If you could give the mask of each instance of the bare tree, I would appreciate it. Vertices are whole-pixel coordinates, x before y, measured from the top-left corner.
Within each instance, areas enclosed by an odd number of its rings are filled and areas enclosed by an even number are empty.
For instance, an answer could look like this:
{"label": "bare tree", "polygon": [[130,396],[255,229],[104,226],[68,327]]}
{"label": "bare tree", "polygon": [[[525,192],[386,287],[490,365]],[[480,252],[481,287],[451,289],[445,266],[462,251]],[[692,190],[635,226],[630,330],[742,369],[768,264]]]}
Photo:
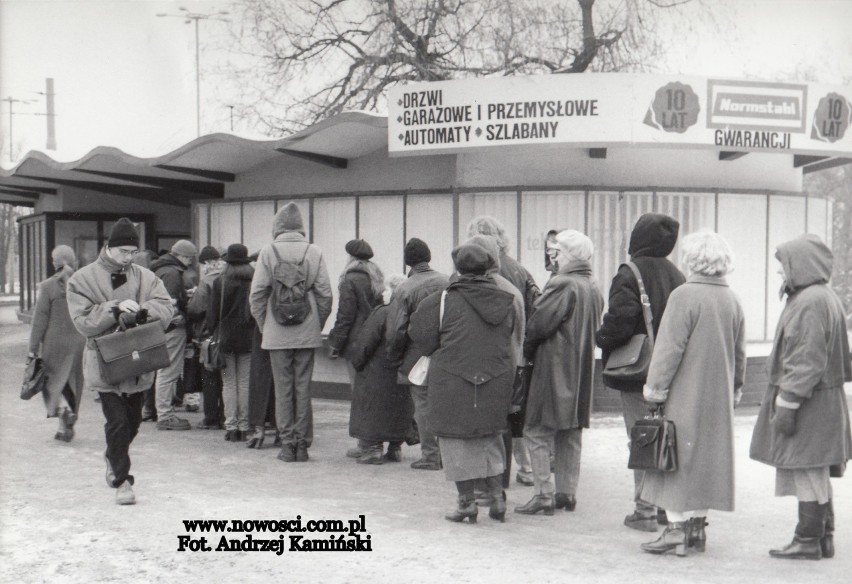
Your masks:
{"label": "bare tree", "polygon": [[[398,83],[499,75],[596,71],[652,70],[664,47],[657,26],[660,14],[678,12],[683,4],[703,0],[235,0],[234,46],[247,64],[236,72],[243,96],[239,115],[260,121],[265,131],[274,134],[290,131],[346,109],[381,110],[386,89]],[[681,29],[689,26],[684,18]]]}
{"label": "bare tree", "polygon": [[18,225],[16,220],[20,215],[18,208],[10,204],[0,203],[0,293],[7,293],[7,287],[9,294],[13,293],[14,278],[8,278],[10,266],[15,272],[17,269],[15,262],[17,255]]}

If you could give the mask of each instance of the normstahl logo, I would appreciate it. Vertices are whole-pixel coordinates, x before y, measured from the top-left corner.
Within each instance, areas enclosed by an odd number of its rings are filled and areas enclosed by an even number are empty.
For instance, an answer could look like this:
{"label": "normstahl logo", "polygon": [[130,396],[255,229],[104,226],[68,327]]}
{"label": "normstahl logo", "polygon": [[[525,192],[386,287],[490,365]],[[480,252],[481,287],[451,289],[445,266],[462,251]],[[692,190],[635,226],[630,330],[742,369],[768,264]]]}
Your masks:
{"label": "normstahl logo", "polygon": [[806,85],[708,80],[708,119],[707,124],[709,128],[729,128],[740,127],[756,130],[766,130],[799,133],[805,133]]}

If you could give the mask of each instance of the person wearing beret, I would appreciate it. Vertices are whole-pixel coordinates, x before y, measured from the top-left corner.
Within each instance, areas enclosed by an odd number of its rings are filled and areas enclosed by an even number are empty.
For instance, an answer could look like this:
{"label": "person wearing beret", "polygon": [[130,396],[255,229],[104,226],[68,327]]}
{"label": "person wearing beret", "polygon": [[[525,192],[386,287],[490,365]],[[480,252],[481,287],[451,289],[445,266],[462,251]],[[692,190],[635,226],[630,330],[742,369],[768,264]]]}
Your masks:
{"label": "person wearing beret", "polygon": [[[339,304],[334,325],[328,336],[329,356],[333,360],[341,356],[346,359],[350,381],[353,391],[356,373],[352,363],[355,353],[355,341],[372,309],[382,303],[382,293],[384,289],[384,276],[380,268],[372,261],[373,251],[369,243],[361,239],[348,241],[344,248],[349,257],[339,279]],[[346,453],[348,457],[359,458],[368,453],[368,449],[360,440],[358,446],[352,448]]]}
{"label": "person wearing beret", "polygon": [[467,242],[453,250],[452,256],[457,272],[446,290],[434,293],[422,301],[411,318],[409,334],[418,351],[431,356],[428,384],[428,420],[430,428],[438,437],[446,479],[455,482],[458,493],[457,508],[444,517],[451,522],[476,522],[478,513],[475,497],[476,481],[484,479],[491,494],[489,517],[500,522],[505,520],[506,504],[502,480],[507,458],[503,438],[510,409],[516,361],[513,351],[513,336],[516,329],[523,326],[523,306],[510,291],[501,288],[495,281],[496,259],[481,245]]}

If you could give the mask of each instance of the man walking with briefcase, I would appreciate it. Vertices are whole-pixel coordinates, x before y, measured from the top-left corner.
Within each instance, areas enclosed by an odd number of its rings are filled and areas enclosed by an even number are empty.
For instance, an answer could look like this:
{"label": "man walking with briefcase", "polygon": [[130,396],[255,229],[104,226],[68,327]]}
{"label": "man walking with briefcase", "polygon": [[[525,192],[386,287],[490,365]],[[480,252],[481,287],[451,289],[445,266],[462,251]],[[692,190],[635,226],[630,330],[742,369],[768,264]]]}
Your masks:
{"label": "man walking with briefcase", "polygon": [[103,377],[94,339],[113,332],[119,328],[126,328],[157,319],[165,327],[172,319],[173,311],[171,299],[163,284],[150,270],[130,262],[139,249],[139,235],[129,219],[121,218],[111,229],[108,240],[97,260],[74,273],[67,283],[67,298],[69,313],[75,327],[87,340],[83,357],[84,387],[99,392],[105,419],[107,484],[116,489],[116,503],[123,505],[135,504],[135,495],[132,488],[135,479],[130,473],[129,447],[139,428],[144,392],[153,382],[154,371],[111,383]]}

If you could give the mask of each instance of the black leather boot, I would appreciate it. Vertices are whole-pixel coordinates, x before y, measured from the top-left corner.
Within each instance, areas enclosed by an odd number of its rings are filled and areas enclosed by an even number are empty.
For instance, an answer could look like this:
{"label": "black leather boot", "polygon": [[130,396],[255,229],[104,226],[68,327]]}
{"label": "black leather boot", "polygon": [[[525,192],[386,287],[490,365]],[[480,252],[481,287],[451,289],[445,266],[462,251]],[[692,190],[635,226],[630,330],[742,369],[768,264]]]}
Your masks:
{"label": "black leather boot", "polygon": [[558,509],[563,509],[563,507],[566,511],[573,512],[576,508],[576,496],[564,493],[560,493],[556,492],[555,495],[555,508]]}
{"label": "black leather boot", "polygon": [[459,492],[458,499],[458,508],[449,514],[445,515],[445,519],[454,522],[462,522],[466,517],[470,523],[477,523],[478,507],[476,506],[474,492],[474,480],[467,480],[465,481],[456,481],[456,485]]}
{"label": "black leather boot", "polygon": [[683,557],[687,554],[691,522],[686,520],[683,522],[670,522],[660,537],[656,540],[652,542],[641,544],[641,549],[647,552],[657,554],[662,554],[675,549],[676,555]]}
{"label": "black leather boot", "polygon": [[497,475],[486,478],[490,499],[489,518],[502,522],[505,522],[506,504],[506,495],[503,486],[503,475]]}
{"label": "black leather boot", "polygon": [[820,541],[821,552],[823,558],[834,558],[834,545],[833,541],[834,525],[834,517],[833,504],[830,499],[824,506],[825,508],[825,513],[824,534]]}
{"label": "black leather boot", "polygon": [[515,507],[515,512],[522,514],[533,515],[541,511],[542,511],[544,515],[553,516],[555,505],[553,495],[549,493],[535,495],[529,502],[521,506]]}
{"label": "black leather boot", "polygon": [[814,501],[803,502],[799,501],[798,505],[799,521],[796,528],[794,537],[791,543],[780,549],[774,549],[769,552],[772,557],[783,559],[805,559],[818,560],[822,558],[821,541],[825,533],[825,521],[826,505],[821,505]]}
{"label": "black leather boot", "polygon": [[708,524],[705,517],[695,517],[691,519],[690,532],[688,547],[694,547],[695,550],[699,552],[704,552],[706,549],[706,537],[705,528]]}

